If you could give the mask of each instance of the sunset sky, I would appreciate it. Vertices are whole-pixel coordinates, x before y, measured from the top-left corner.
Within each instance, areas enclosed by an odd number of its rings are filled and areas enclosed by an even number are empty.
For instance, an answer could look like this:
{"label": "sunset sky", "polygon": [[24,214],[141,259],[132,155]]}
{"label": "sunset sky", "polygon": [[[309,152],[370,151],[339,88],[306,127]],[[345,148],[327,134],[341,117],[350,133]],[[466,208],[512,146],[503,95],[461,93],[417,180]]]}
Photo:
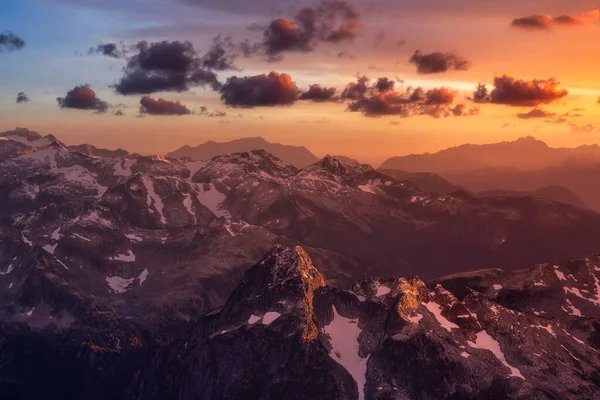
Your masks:
{"label": "sunset sky", "polygon": [[[222,141],[259,135],[270,141],[306,146],[317,155],[343,154],[377,166],[387,157],[438,150],[463,143],[489,143],[531,135],[552,145],[569,147],[600,142],[600,51],[600,14],[597,2],[584,0],[380,0],[316,1],[306,0],[3,0],[0,5],[0,131],[22,127],[53,134],[68,144],[90,143],[100,147],[120,148],[143,153],[167,153],[184,144],[197,145],[208,140]],[[205,56],[219,34],[227,65]],[[370,78],[363,92],[349,90],[359,75]],[[489,95],[475,101],[473,94],[479,82],[487,85]],[[378,77],[398,81],[382,90],[378,87]],[[314,31],[302,23],[309,14]],[[310,85],[321,85],[312,92],[308,92]],[[115,43],[115,48],[97,47]],[[24,46],[14,41],[22,38]]]}

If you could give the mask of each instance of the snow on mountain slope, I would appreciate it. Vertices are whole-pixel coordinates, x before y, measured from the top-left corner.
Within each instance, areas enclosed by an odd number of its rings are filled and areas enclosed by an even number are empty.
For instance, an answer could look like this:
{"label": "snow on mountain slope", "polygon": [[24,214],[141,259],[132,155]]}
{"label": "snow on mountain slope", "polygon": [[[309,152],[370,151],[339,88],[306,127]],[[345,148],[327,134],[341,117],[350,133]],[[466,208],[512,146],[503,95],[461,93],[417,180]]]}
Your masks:
{"label": "snow on mountain slope", "polygon": [[[497,398],[574,399],[598,397],[600,391],[594,382],[600,359],[596,338],[600,328],[595,317],[563,315],[551,318],[539,316],[530,307],[513,308],[474,290],[461,299],[440,284],[428,287],[418,278],[407,280],[403,278],[367,279],[356,283],[349,291],[322,285],[323,277],[302,249],[277,246],[267,253],[260,262],[248,271],[225,305],[193,323],[193,329],[181,335],[173,345],[155,356],[153,362],[144,369],[134,386],[142,399],[154,396],[192,399],[199,390],[209,398],[236,398],[242,395],[238,389],[260,398],[275,398],[280,392],[292,399],[462,398],[466,399]],[[598,259],[586,259],[590,272],[599,273]],[[263,323],[267,313],[277,312],[277,319],[269,323]],[[390,293],[383,297],[376,295],[381,287],[390,287]],[[490,270],[477,273],[495,275],[501,270]],[[517,301],[519,293],[506,294]],[[533,280],[521,281],[526,286],[533,285]]]}

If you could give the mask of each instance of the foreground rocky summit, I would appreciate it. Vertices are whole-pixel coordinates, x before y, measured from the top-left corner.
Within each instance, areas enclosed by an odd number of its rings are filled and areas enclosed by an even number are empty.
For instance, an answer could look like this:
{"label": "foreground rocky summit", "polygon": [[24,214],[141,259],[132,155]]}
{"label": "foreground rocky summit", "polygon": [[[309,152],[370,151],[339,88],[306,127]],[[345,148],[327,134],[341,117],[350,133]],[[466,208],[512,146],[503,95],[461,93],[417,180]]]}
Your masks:
{"label": "foreground rocky summit", "polygon": [[[31,253],[27,267],[20,266],[25,285],[36,285],[31,291],[23,290],[19,302],[33,301],[35,293],[53,303],[40,302],[36,308],[15,304],[4,307],[21,313],[19,318],[0,322],[0,390],[7,399],[35,399],[45,397],[69,399],[282,399],[596,399],[600,394],[600,257],[591,257],[562,265],[544,264],[517,271],[485,270],[451,276],[427,285],[418,278],[369,278],[354,284],[349,291],[331,287],[302,248],[277,245],[246,273],[223,306],[191,321],[152,332],[140,321],[120,317],[117,311],[83,292],[71,290],[58,276],[59,268],[44,251]],[[72,314],[72,324],[65,325],[66,314]],[[81,303],[81,310],[71,307]]]}
{"label": "foreground rocky summit", "polygon": [[[600,271],[598,258],[575,262],[565,266],[542,265],[519,272],[517,280],[500,271],[488,271],[443,280],[429,288],[418,278],[367,279],[354,285],[353,290],[340,290],[328,286],[303,249],[277,246],[250,270],[224,306],[196,322],[190,332],[155,358],[150,368],[139,373],[133,392],[135,398],[222,399],[443,399],[502,399],[506,398],[537,399],[592,399],[600,396],[600,341],[599,326]],[[547,313],[538,311],[538,298],[556,307]],[[457,295],[445,288],[458,286]],[[467,279],[466,285],[457,285],[457,279]],[[575,304],[585,311],[575,312]]]}

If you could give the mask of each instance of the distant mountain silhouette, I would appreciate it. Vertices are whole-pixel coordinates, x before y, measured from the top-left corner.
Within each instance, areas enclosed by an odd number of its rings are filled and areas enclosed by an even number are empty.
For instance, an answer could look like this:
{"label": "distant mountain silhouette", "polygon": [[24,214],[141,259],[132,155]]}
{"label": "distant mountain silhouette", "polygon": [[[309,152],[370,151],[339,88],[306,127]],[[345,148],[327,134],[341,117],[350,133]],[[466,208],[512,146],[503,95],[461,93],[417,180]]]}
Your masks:
{"label": "distant mountain silhouette", "polygon": [[420,191],[432,193],[451,193],[461,188],[453,184],[439,175],[434,173],[424,172],[417,172],[413,173],[399,170],[387,169],[380,169],[379,171],[396,179],[397,180],[405,180],[410,182]]}
{"label": "distant mountain silhouette", "polygon": [[576,160],[580,162],[600,162],[600,145],[587,145],[574,148],[551,148],[545,143],[532,137],[524,137],[512,142],[503,142],[492,144],[477,145],[467,144],[443,150],[433,154],[429,153],[418,155],[412,155],[390,158],[381,165],[380,169],[396,169],[411,172],[432,172],[444,175],[450,172],[476,170],[491,168],[507,168],[521,170],[534,170],[552,167]]}
{"label": "distant mountain silhouette", "polygon": [[439,174],[454,184],[474,192],[495,191],[499,190],[526,192],[530,195],[540,188],[559,187],[571,192],[578,200],[569,195],[565,196],[564,192],[560,194],[555,190],[543,193],[543,197],[572,204],[580,202],[599,212],[600,209],[600,145],[586,145],[573,148],[551,148],[543,142],[532,137],[525,137],[512,142],[505,142],[483,145],[475,145],[467,144],[451,148],[432,154],[413,155],[390,158],[381,165],[380,170],[397,169],[410,172],[425,172]]}
{"label": "distant mountain silhouette", "polygon": [[253,138],[245,138],[234,140],[230,142],[219,142],[210,141],[195,147],[186,145],[166,155],[167,157],[183,159],[189,159],[195,161],[199,161],[208,160],[215,156],[225,154],[244,152],[260,149],[265,150],[286,162],[298,168],[302,168],[318,161],[318,157],[313,154],[306,148],[302,146],[298,146],[284,145],[276,143],[271,143],[260,137]]}
{"label": "distant mountain silhouette", "polygon": [[531,192],[526,191],[510,190],[499,189],[497,190],[489,190],[476,193],[477,197],[531,197],[550,200],[583,208],[588,208],[588,206],[573,192],[563,187],[557,186],[547,186],[549,187],[544,187]]}

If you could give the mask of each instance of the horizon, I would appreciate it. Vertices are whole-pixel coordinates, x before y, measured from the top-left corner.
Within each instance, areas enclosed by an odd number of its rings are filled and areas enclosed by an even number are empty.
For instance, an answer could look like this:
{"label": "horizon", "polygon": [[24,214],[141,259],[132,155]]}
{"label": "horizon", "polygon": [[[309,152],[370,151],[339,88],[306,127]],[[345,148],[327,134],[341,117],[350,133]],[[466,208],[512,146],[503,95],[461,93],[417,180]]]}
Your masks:
{"label": "horizon", "polygon": [[[40,132],[51,132],[69,143],[91,143],[104,148],[127,148],[140,153],[161,153],[166,146],[175,148],[211,140],[219,142],[260,135],[269,141],[309,147],[316,154],[343,154],[373,165],[393,156],[434,152],[465,143],[479,144],[509,141],[532,134],[554,148],[600,143],[600,86],[589,45],[600,39],[600,22],[594,1],[508,1],[496,4],[459,0],[455,11],[438,0],[397,4],[384,0],[377,6],[362,0],[303,1],[295,7],[272,0],[261,0],[248,7],[236,0],[221,1],[217,4],[201,0],[150,0],[140,13],[135,2],[64,0],[25,0],[4,5],[0,21],[0,32],[9,43],[0,48],[0,131],[21,125]],[[298,33],[298,7],[335,13],[334,24],[316,17],[315,23],[322,24],[327,36],[310,36],[306,42],[277,42],[272,22],[284,17]],[[182,81],[156,71],[156,64],[140,64],[140,57],[163,59],[167,53],[183,62],[168,66]],[[428,98],[400,106],[393,104],[411,86]],[[478,83],[486,84],[489,96],[476,100],[474,94]],[[238,96],[251,88],[260,91],[262,97],[251,100]],[[371,80],[357,93],[357,76],[365,76]],[[157,73],[165,79],[160,85],[145,78]],[[486,37],[471,34],[486,28]],[[556,21],[545,15],[566,17]]]}
{"label": "horizon", "polygon": [[292,146],[306,149],[313,155],[320,160],[327,156],[336,157],[348,157],[357,161],[362,164],[367,164],[376,169],[388,160],[395,157],[419,156],[435,154],[445,150],[448,150],[459,147],[472,145],[476,146],[483,145],[493,145],[505,143],[513,143],[524,140],[531,139],[543,143],[551,149],[574,149],[589,146],[600,146],[596,143],[585,143],[573,146],[553,146],[544,141],[532,135],[519,137],[515,139],[484,143],[463,143],[437,150],[432,152],[397,154],[381,160],[377,160],[373,163],[364,161],[360,159],[347,154],[331,152],[321,153],[314,152],[309,146],[302,144],[291,144],[291,143],[271,141],[261,136],[242,137],[236,138],[226,141],[210,140],[199,143],[186,143],[175,148],[170,149],[166,151],[153,153],[149,152],[140,152],[124,147],[104,147],[95,143],[89,142],[68,142],[62,139],[61,136],[55,133],[41,132],[23,127],[14,127],[16,128],[0,131],[0,134],[8,132],[23,130],[36,133],[44,137],[49,135],[53,136],[59,141],[68,146],[86,145],[90,145],[100,149],[104,149],[112,151],[124,150],[132,154],[139,154],[142,156],[151,156],[156,155],[161,157],[185,147],[195,148],[209,143],[222,144],[228,144],[236,141],[257,139],[265,141],[270,144],[276,144],[286,146]]}

